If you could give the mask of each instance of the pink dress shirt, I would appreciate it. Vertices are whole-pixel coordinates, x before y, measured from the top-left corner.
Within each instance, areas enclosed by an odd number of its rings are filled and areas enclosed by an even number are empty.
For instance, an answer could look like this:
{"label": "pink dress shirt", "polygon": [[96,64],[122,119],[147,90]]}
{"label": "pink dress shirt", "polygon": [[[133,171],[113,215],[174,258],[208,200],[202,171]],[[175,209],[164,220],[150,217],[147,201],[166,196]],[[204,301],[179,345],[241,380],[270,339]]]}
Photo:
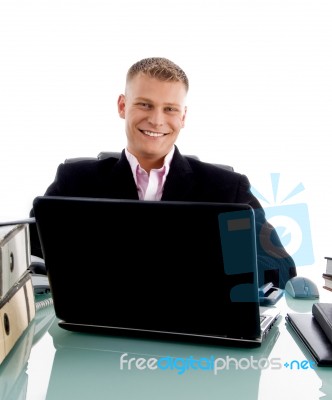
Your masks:
{"label": "pink dress shirt", "polygon": [[159,169],[152,169],[149,174],[139,165],[138,161],[135,156],[130,153],[126,148],[125,153],[131,168],[138,191],[138,195],[140,200],[151,200],[158,201],[162,198],[163,189],[166,178],[169,171],[170,165],[175,149],[173,145],[172,150],[167,154],[165,158],[163,167]]}

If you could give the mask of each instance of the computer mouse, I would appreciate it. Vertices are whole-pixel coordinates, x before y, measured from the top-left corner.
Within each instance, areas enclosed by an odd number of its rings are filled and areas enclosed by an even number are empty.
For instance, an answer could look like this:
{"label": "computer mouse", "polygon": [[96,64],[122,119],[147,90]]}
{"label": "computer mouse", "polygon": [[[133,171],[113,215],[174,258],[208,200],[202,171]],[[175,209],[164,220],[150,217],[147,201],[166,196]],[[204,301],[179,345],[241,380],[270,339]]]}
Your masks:
{"label": "computer mouse", "polygon": [[285,291],[294,298],[311,299],[319,298],[319,292],[316,284],[310,279],[306,277],[296,276],[287,281],[285,287]]}

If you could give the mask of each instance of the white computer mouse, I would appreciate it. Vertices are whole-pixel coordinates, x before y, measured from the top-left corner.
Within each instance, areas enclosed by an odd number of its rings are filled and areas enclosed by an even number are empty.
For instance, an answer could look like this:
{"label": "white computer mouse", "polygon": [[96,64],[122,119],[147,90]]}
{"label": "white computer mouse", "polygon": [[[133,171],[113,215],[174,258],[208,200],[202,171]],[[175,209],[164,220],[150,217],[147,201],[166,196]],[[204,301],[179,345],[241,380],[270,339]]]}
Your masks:
{"label": "white computer mouse", "polygon": [[294,298],[311,299],[319,298],[319,293],[317,285],[310,279],[306,277],[296,276],[287,281],[285,287],[285,291]]}

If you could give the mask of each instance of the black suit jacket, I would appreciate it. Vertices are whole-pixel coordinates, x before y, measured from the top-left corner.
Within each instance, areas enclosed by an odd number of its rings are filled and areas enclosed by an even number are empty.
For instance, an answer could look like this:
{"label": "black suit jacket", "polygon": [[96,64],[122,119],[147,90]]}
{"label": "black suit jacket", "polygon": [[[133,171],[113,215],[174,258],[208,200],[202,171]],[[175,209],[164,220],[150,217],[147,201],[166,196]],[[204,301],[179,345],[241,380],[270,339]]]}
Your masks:
{"label": "black suit jacket", "polygon": [[[250,184],[246,176],[238,173],[222,169],[214,165],[181,155],[176,146],[161,200],[205,202],[240,203],[246,203],[252,206],[255,211],[256,223],[259,278],[260,284],[271,282],[282,289],[289,278],[297,274],[293,260],[285,251],[274,228],[266,222],[265,214],[258,200],[250,191]],[[128,199],[138,199],[138,193],[129,163],[123,150],[120,159],[114,158],[109,158],[102,160],[86,160],[63,164],[59,165],[54,182],[47,189],[45,195],[61,196]],[[38,237],[35,227],[31,226],[31,250],[34,255],[42,256]],[[33,209],[30,215],[33,216]]]}

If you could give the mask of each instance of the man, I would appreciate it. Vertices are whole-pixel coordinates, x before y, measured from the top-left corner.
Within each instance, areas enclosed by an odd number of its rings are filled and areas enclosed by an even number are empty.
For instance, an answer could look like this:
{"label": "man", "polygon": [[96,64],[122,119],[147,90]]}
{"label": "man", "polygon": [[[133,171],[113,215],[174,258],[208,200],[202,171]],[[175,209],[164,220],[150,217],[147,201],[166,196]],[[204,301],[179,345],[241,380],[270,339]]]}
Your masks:
{"label": "man", "polygon": [[[124,119],[127,138],[127,146],[122,152],[120,159],[110,158],[103,160],[93,160],[62,164],[58,168],[54,182],[48,188],[45,195],[90,197],[147,200],[164,200],[216,202],[248,203],[255,209],[259,275],[259,284],[271,282],[282,289],[289,278],[296,275],[294,262],[284,249],[274,228],[266,221],[264,212],[259,202],[250,191],[250,184],[246,176],[233,172],[224,170],[216,166],[181,155],[175,143],[181,130],[185,124],[187,108],[186,97],[189,86],[188,79],[184,71],[170,60],[163,58],[149,58],[138,61],[130,68],[127,74],[125,93],[118,97],[118,112],[120,117]],[[42,256],[36,232],[32,230],[32,254]]]}

